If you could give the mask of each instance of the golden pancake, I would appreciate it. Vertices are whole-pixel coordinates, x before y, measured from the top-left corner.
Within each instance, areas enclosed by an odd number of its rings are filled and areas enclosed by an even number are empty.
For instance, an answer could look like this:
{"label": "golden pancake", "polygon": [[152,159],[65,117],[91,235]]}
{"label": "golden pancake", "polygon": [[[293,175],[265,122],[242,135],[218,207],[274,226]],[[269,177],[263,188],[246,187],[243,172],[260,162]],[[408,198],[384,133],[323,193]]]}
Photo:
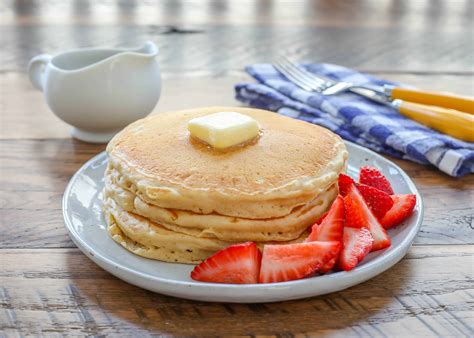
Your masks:
{"label": "golden pancake", "polygon": [[214,252],[208,252],[204,250],[185,251],[153,246],[147,246],[134,241],[125,235],[118,225],[112,214],[106,212],[106,218],[108,225],[108,231],[113,240],[131,252],[137,255],[148,258],[168,262],[197,264],[209,256]]}
{"label": "golden pancake", "polygon": [[124,210],[140,215],[160,224],[167,229],[198,237],[217,238],[226,241],[287,241],[297,238],[323,214],[337,194],[337,187],[333,184],[328,191],[315,198],[307,204],[297,208],[290,214],[279,218],[261,219],[248,219],[216,214],[198,214],[188,211],[162,208],[146,203],[133,193],[116,184],[107,171],[105,195],[113,199]]}
{"label": "golden pancake", "polygon": [[[128,250],[138,255],[145,257],[169,262],[188,263],[198,263],[214,253],[234,243],[207,238],[199,238],[171,231],[158,224],[138,215],[125,211],[110,198],[105,197],[104,206],[104,211],[108,225],[108,232],[114,240]],[[301,242],[307,237],[308,233],[306,232],[296,239],[285,243],[290,243]],[[261,248],[264,243],[257,243]]]}
{"label": "golden pancake", "polygon": [[173,249],[187,250],[197,248],[210,251],[216,251],[231,244],[214,238],[200,238],[168,230],[161,225],[153,222],[141,216],[128,212],[123,209],[112,199],[106,197],[104,205],[105,210],[114,217],[119,226],[126,235],[135,241],[147,245],[151,245]]}
{"label": "golden pancake", "polygon": [[[326,191],[336,181],[339,174],[345,167],[347,152],[341,139],[327,129],[266,111],[248,108],[228,107],[210,107],[160,114],[135,122],[116,135],[107,147],[111,167],[120,174],[122,183],[145,202],[163,208],[187,210],[201,214],[215,214],[253,219],[265,219],[289,215],[296,207],[304,205]],[[190,119],[219,111],[233,111],[248,115],[257,120],[263,132],[257,143],[223,152],[214,150],[202,143],[191,138],[187,129],[187,123]]]}

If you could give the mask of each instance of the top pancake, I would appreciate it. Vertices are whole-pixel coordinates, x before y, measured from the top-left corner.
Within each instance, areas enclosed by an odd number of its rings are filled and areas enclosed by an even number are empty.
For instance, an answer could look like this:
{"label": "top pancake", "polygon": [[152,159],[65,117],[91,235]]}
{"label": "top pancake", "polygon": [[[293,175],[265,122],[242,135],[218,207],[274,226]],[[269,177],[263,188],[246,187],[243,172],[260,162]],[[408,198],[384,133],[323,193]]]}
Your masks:
{"label": "top pancake", "polygon": [[[295,200],[282,210],[276,210],[272,216],[277,216],[291,212],[291,208],[304,203],[323,191],[336,180],[339,173],[343,170],[347,157],[347,152],[341,138],[324,128],[266,111],[248,108],[232,107],[207,107],[182,111],[165,113],[143,119],[133,123],[116,135],[107,148],[112,166],[119,171],[131,185],[141,192],[147,201],[165,207],[175,207],[180,200],[193,199],[193,208],[182,208],[204,213],[219,212],[217,203],[270,201],[284,205],[287,199]],[[221,111],[235,111],[252,117],[258,121],[263,134],[256,143],[226,151],[218,151],[190,137],[187,127],[188,121],[194,118]],[[236,216],[243,215],[237,212]]]}

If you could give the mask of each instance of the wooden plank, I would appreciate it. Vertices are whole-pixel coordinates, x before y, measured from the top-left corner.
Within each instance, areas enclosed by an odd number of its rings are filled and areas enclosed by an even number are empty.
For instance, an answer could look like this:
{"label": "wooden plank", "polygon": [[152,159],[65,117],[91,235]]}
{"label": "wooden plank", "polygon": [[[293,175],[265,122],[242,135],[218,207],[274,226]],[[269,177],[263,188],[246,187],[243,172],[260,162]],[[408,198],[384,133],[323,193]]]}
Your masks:
{"label": "wooden plank", "polygon": [[[0,243],[0,247],[4,245],[12,247],[30,246],[39,247],[73,246],[65,231],[62,219],[61,204],[62,194],[72,174],[87,160],[104,149],[105,145],[92,145],[69,139],[51,141],[39,140],[19,140],[0,142],[0,151],[2,155],[0,161]],[[25,151],[31,154],[26,155]]]}
{"label": "wooden plank", "polygon": [[14,250],[2,249],[0,257],[0,326],[5,334],[34,335],[39,334],[106,335],[129,335],[152,334],[205,336],[224,335],[284,335],[325,334],[338,337],[427,336],[460,337],[474,335],[473,320],[473,297],[472,270],[474,246],[413,247],[404,260],[388,271],[370,281],[344,291],[305,300],[278,303],[245,305],[207,303],[182,300],[148,292],[120,281],[99,268],[76,249]]}
{"label": "wooden plank", "polygon": [[328,1],[316,0],[269,1],[241,0],[237,3],[227,0],[217,1],[207,0],[188,0],[182,1],[166,0],[154,1],[140,0],[91,2],[68,0],[44,0],[40,2],[23,0],[14,2],[12,6],[0,7],[0,25],[39,25],[43,24],[58,25],[111,25],[119,23],[141,25],[155,25],[159,23],[165,25],[179,24],[185,22],[189,25],[216,24],[247,25],[264,25],[345,26],[349,25],[378,27],[403,26],[404,20],[420,27],[424,26],[426,18],[435,21],[443,19],[453,26],[458,27],[470,21],[472,9],[472,1],[452,0],[448,3],[437,3],[435,7],[423,2],[402,0],[395,3],[378,0],[361,0],[354,2],[339,0]]}
{"label": "wooden plank", "polygon": [[292,57],[306,60],[337,63],[366,70],[376,70],[472,73],[474,46],[471,35],[466,33],[472,26],[472,1],[439,2],[435,5],[425,2],[404,0],[395,2],[365,0],[356,2],[336,1],[262,2],[258,1],[217,3],[209,1],[202,4],[194,1],[185,3],[163,2],[154,3],[125,1],[117,3],[69,2],[48,1],[38,2],[20,1],[0,13],[2,25],[2,62],[0,70],[24,70],[29,59],[39,53],[53,53],[79,47],[109,45],[135,45],[141,41],[154,40],[162,49],[161,59],[164,69],[177,71],[211,69],[220,71],[240,68],[244,65],[270,59],[282,51]]}
{"label": "wooden plank", "polygon": [[[270,60],[283,51],[291,58],[307,61],[333,63],[368,71],[387,71],[455,73],[472,73],[472,67],[474,48],[469,34],[461,35],[457,32],[406,28],[402,35],[398,29],[379,27],[374,28],[360,27],[307,27],[293,26],[263,27],[256,31],[253,27],[213,26],[199,27],[200,33],[158,35],[154,26],[132,26],[122,30],[119,26],[94,27],[80,26],[71,29],[67,26],[30,26],[18,28],[6,26],[2,27],[5,50],[0,71],[24,71],[30,59],[40,53],[56,54],[62,51],[81,47],[104,46],[122,46],[135,47],[143,41],[152,40],[161,48],[160,59],[164,69],[168,71],[194,71],[204,69],[223,71],[231,69],[239,69],[248,64]],[[90,37],[78,43],[74,38],[74,34]]]}

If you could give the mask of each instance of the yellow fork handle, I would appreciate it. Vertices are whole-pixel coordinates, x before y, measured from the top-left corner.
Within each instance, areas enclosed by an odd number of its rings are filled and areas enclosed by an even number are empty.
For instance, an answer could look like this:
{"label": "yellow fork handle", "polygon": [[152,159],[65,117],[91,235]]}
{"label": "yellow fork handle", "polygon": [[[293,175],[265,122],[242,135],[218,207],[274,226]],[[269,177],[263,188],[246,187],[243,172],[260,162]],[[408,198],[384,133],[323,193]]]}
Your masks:
{"label": "yellow fork handle", "polygon": [[469,97],[448,93],[424,91],[397,87],[393,87],[391,90],[391,95],[392,99],[400,99],[406,101],[429,105],[453,109],[470,114],[474,114],[474,97]]}
{"label": "yellow fork handle", "polygon": [[401,114],[410,118],[426,126],[461,140],[469,142],[474,142],[474,116],[466,113],[455,110],[419,104],[411,102],[397,100],[393,103],[399,110]]}

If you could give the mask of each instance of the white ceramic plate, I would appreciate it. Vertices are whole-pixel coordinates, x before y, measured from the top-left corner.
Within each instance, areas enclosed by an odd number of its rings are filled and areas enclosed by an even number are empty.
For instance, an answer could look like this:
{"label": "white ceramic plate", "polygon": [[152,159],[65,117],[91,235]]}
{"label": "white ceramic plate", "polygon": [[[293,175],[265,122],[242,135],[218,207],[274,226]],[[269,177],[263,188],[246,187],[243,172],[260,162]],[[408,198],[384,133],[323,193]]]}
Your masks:
{"label": "white ceramic plate", "polygon": [[417,205],[413,214],[406,222],[389,231],[392,241],[391,248],[371,253],[351,272],[337,272],[296,281],[270,284],[238,285],[205,283],[194,281],[188,276],[194,265],[189,265],[160,262],[140,257],[130,253],[112,240],[106,230],[106,225],[101,209],[101,192],[103,188],[103,176],[107,161],[105,152],[96,156],[83,165],[72,178],[65,191],[63,199],[63,217],[71,238],[83,253],[100,266],[114,275],[130,283],[146,289],[168,295],[190,299],[205,301],[245,303],[269,302],[296,299],[320,295],[341,290],[363,282],[387,270],[399,261],[406,254],[421,226],[423,213],[423,207],[420,194],[411,180],[399,167],[377,154],[362,147],[347,142],[349,157],[348,174],[357,178],[359,168],[365,165],[376,166],[388,178],[397,194],[413,193],[417,195]]}

